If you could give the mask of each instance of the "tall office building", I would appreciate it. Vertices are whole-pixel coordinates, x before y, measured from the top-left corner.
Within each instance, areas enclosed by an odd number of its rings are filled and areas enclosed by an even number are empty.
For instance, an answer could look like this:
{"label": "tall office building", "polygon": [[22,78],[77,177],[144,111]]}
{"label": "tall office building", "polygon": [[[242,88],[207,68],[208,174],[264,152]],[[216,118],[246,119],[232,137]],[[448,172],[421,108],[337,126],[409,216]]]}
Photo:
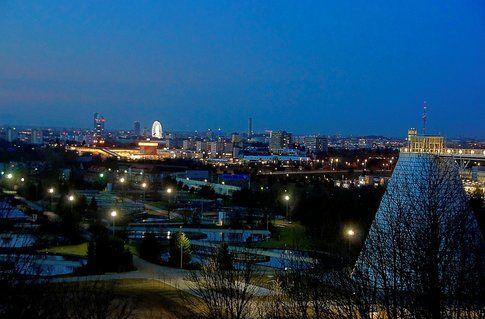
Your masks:
{"label": "tall office building", "polygon": [[105,122],[106,122],[105,118],[98,113],[94,113],[93,123],[94,127],[93,128],[93,143],[96,144],[103,144],[105,140],[104,141],[105,131]]}
{"label": "tall office building", "polygon": [[248,140],[252,138],[253,132],[253,126],[252,119],[251,116],[248,120],[248,127],[247,136]]}
{"label": "tall office building", "polygon": [[231,136],[231,142],[237,144],[235,143],[239,143],[241,141],[239,133],[232,133]]}
{"label": "tall office building", "polygon": [[40,145],[44,144],[43,143],[43,131],[39,129],[34,129],[31,131],[30,142],[31,144]]}
{"label": "tall office building", "polygon": [[275,132],[271,132],[269,144],[269,147],[270,151],[274,153],[281,152],[285,149],[289,148],[292,142],[292,134],[285,131],[273,131]]}
{"label": "tall office building", "polygon": [[19,136],[18,132],[16,128],[8,128],[6,135],[6,138],[8,142],[12,142],[17,140]]}
{"label": "tall office building", "polygon": [[139,121],[135,121],[134,124],[134,135],[138,137],[139,136],[141,135],[141,126]]}

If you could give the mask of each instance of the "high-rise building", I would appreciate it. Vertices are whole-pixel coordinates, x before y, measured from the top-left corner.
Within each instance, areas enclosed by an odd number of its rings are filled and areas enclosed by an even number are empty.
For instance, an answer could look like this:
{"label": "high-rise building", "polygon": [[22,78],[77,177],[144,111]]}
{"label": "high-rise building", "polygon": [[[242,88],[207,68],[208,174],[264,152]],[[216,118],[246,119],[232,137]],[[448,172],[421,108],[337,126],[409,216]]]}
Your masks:
{"label": "high-rise building", "polygon": [[328,150],[328,142],[327,138],[319,136],[305,136],[304,139],[304,144],[306,149],[311,153],[326,153]]}
{"label": "high-rise building", "polygon": [[194,150],[195,148],[195,143],[191,140],[183,140],[182,145],[182,149],[185,150]]}
{"label": "high-rise building", "polygon": [[274,153],[281,152],[285,149],[289,148],[292,142],[292,134],[285,131],[273,131],[275,132],[271,132],[269,144],[269,147],[270,151]]}
{"label": "high-rise building", "polygon": [[196,151],[199,152],[203,152],[207,150],[207,142],[201,141],[196,141],[195,146]]}
{"label": "high-rise building", "polygon": [[239,143],[241,141],[239,133],[232,133],[231,136],[231,142],[237,144],[235,143]]}
{"label": "high-rise building", "polygon": [[224,148],[224,143],[215,141],[209,143],[210,151],[211,156],[215,157],[219,155],[223,152]]}
{"label": "high-rise building", "polygon": [[135,121],[134,124],[134,135],[138,137],[139,136],[141,135],[141,126],[139,121]]}
{"label": "high-rise building", "polygon": [[105,141],[104,136],[105,138],[105,122],[106,122],[105,118],[98,113],[94,113],[94,121],[93,126],[94,124],[93,131],[93,143],[96,144],[103,144]]}
{"label": "high-rise building", "polygon": [[6,135],[6,138],[8,142],[12,142],[17,140],[19,136],[18,132],[16,128],[8,128]]}
{"label": "high-rise building", "polygon": [[40,145],[44,144],[43,143],[43,131],[39,129],[34,129],[31,131],[30,142],[31,144]]}
{"label": "high-rise building", "polygon": [[253,126],[252,119],[251,116],[248,120],[248,127],[247,136],[248,140],[252,138],[253,132]]}

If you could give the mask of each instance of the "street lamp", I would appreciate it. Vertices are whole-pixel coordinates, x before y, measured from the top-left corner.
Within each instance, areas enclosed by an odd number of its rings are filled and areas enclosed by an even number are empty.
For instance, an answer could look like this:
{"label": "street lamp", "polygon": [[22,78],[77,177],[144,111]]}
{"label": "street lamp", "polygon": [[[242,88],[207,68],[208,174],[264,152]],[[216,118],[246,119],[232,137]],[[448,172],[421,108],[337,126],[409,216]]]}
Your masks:
{"label": "street lamp", "polygon": [[145,203],[146,197],[146,193],[147,183],[145,182],[143,182],[141,186],[142,186],[143,190],[143,200]]}
{"label": "street lamp", "polygon": [[70,202],[70,206],[71,212],[72,214],[73,208],[73,202],[75,199],[76,198],[72,195],[71,194],[68,198],[69,202]]}
{"label": "street lamp", "polygon": [[351,241],[355,235],[355,233],[354,229],[350,228],[345,231],[345,234],[348,240],[348,251],[350,255],[350,247]]}
{"label": "street lamp", "polygon": [[122,187],[122,192],[121,199],[123,202],[124,196],[124,191],[125,187],[124,189],[125,178],[123,177],[121,177],[119,181],[121,183]]}
{"label": "street lamp", "polygon": [[52,187],[48,189],[50,204],[50,208],[52,211],[53,200],[54,188],[53,189]]}
{"label": "street lamp", "polygon": [[13,174],[12,173],[8,173],[7,175],[7,179],[12,179],[13,178]]}
{"label": "street lamp", "polygon": [[114,237],[115,235],[115,218],[117,215],[117,211],[113,210],[110,214],[112,218],[112,233]]}
{"label": "street lamp", "polygon": [[288,214],[289,206],[288,208],[290,197],[288,194],[284,196],[284,198],[286,206],[286,217],[288,220]]}
{"label": "street lamp", "polygon": [[168,195],[168,219],[170,220],[171,200],[171,198],[172,188],[168,187],[166,191]]}
{"label": "street lamp", "polygon": [[104,173],[100,173],[99,176],[101,178],[105,177],[104,176]]}

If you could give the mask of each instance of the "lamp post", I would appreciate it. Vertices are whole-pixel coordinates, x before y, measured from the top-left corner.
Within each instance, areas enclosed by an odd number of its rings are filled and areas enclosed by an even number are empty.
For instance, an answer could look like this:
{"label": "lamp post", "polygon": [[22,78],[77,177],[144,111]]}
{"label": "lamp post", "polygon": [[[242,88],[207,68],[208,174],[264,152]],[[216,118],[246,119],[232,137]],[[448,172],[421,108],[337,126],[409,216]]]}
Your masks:
{"label": "lamp post", "polygon": [[166,191],[168,196],[168,218],[170,221],[170,217],[171,203],[171,198],[172,188],[168,187]]}
{"label": "lamp post", "polygon": [[51,210],[52,210],[53,202],[53,196],[55,189],[54,191],[54,187],[53,189],[52,187],[48,189],[49,197],[49,201],[50,205],[49,205]]}
{"label": "lamp post", "polygon": [[145,182],[143,182],[141,186],[142,186],[143,190],[143,201],[145,204],[146,198],[146,193],[147,183]]}
{"label": "lamp post", "polygon": [[115,218],[117,215],[117,211],[113,210],[110,214],[112,218],[112,234],[114,238],[115,235]]}
{"label": "lamp post", "polygon": [[124,188],[125,178],[123,177],[121,177],[119,181],[120,182],[122,187],[122,192],[121,197],[122,203],[124,200]]}
{"label": "lamp post", "polygon": [[348,240],[348,252],[350,255],[350,247],[351,241],[355,235],[355,231],[351,228],[350,228],[346,230],[345,234]]}
{"label": "lamp post", "polygon": [[288,194],[284,196],[284,198],[286,206],[286,217],[288,220],[288,216],[289,204],[290,196]]}
{"label": "lamp post", "polygon": [[73,211],[73,202],[75,199],[76,198],[72,195],[71,194],[68,198],[68,199],[70,203],[70,208],[72,214]]}

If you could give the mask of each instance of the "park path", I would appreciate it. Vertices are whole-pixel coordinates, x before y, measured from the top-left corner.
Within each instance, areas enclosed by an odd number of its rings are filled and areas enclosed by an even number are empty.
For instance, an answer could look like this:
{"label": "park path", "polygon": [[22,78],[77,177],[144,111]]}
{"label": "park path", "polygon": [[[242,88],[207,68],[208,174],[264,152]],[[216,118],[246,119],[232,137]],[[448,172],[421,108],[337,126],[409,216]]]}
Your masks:
{"label": "park path", "polygon": [[[137,270],[123,273],[109,273],[101,275],[79,276],[56,278],[52,279],[51,282],[60,282],[64,283],[71,282],[106,281],[126,279],[146,279],[158,281],[173,287],[184,292],[194,295],[193,291],[190,290],[189,284],[186,278],[190,270],[186,270],[162,266],[148,262],[136,256],[133,256],[133,261],[134,265]],[[261,287],[256,287],[256,294],[260,296],[268,295],[272,293],[269,289]]]}

